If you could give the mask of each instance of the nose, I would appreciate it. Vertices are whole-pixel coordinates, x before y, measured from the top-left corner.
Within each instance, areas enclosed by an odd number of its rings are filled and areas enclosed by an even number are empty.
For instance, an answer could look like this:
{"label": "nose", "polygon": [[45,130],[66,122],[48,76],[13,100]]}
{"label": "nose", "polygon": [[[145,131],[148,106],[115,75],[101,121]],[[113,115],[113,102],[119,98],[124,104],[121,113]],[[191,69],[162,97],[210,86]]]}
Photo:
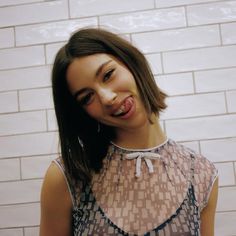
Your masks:
{"label": "nose", "polygon": [[99,96],[102,103],[103,104],[109,106],[109,105],[113,105],[114,102],[117,96],[117,94],[109,88],[100,88],[99,92]]}

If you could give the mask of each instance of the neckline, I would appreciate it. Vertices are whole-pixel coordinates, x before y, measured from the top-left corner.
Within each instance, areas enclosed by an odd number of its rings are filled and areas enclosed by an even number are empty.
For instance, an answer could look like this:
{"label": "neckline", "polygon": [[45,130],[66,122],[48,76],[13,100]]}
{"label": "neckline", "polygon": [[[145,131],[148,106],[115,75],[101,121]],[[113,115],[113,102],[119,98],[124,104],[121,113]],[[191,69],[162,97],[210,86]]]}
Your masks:
{"label": "neckline", "polygon": [[170,138],[166,138],[166,140],[160,144],[156,146],[149,148],[138,149],[134,148],[135,149],[129,148],[125,148],[118,145],[111,141],[110,143],[115,147],[121,150],[129,152],[147,152],[155,150],[163,146],[167,143],[168,143],[169,139]]}
{"label": "neckline", "polygon": [[[194,204],[196,203],[196,201],[193,190],[193,185],[191,184],[189,184],[187,188],[187,190],[182,202],[180,204],[174,212],[165,220],[160,224],[147,231],[147,232],[143,234],[144,236],[148,235],[153,232],[157,232],[162,229],[175,218],[179,215],[181,210],[182,210],[184,205],[189,199],[192,195],[194,201],[192,201],[194,206],[198,206]],[[118,224],[112,221],[107,214],[102,208],[98,201],[97,201],[92,189],[91,186],[88,185],[84,187],[87,188],[88,188],[88,194],[89,192],[92,196],[92,201],[97,205],[97,209],[100,213],[110,225],[115,228],[121,233],[124,235],[128,235],[131,234],[127,232],[119,226],[118,225]],[[166,143],[168,141],[167,139]],[[80,203],[82,202],[81,200]]]}

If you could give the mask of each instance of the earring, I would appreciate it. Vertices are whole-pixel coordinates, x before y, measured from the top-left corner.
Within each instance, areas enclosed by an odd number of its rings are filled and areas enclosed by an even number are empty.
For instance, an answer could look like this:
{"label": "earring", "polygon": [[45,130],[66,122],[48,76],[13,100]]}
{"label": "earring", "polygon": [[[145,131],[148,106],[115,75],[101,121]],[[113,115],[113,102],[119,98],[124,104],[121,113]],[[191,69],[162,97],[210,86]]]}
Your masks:
{"label": "earring", "polygon": [[100,133],[101,129],[100,124],[98,121],[97,128],[97,133]]}
{"label": "earring", "polygon": [[84,145],[82,140],[78,137],[78,141],[81,147],[84,148]]}

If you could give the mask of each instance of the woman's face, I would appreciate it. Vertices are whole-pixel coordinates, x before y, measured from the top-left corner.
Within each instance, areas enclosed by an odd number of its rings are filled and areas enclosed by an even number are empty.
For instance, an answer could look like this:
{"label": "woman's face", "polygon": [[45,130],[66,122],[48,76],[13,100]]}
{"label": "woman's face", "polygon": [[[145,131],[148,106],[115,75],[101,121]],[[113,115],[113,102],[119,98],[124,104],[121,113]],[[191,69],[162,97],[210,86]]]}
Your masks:
{"label": "woman's face", "polygon": [[93,54],[95,55],[86,56],[75,59],[68,68],[67,73],[67,81],[71,92],[78,102],[89,115],[98,121],[107,125],[122,129],[131,129],[136,128],[148,120],[146,111],[142,102],[133,76],[126,66],[114,57],[108,54]]}

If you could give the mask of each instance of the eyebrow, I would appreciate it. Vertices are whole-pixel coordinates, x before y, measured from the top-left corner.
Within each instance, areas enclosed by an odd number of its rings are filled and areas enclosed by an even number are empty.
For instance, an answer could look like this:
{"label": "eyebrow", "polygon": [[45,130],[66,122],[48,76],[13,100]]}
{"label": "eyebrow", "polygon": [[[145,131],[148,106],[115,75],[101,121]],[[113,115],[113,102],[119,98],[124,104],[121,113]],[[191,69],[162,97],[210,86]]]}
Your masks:
{"label": "eyebrow", "polygon": [[96,72],[95,76],[97,77],[101,72],[105,66],[111,62],[113,61],[111,60],[109,60],[100,65]]}
{"label": "eyebrow", "polygon": [[[99,77],[98,76],[102,71],[105,66],[111,62],[113,61],[111,60],[109,60],[105,62],[100,65],[95,74],[95,77]],[[76,98],[81,94],[87,90],[87,88],[83,88],[75,92],[76,93],[72,96],[75,98]]]}

